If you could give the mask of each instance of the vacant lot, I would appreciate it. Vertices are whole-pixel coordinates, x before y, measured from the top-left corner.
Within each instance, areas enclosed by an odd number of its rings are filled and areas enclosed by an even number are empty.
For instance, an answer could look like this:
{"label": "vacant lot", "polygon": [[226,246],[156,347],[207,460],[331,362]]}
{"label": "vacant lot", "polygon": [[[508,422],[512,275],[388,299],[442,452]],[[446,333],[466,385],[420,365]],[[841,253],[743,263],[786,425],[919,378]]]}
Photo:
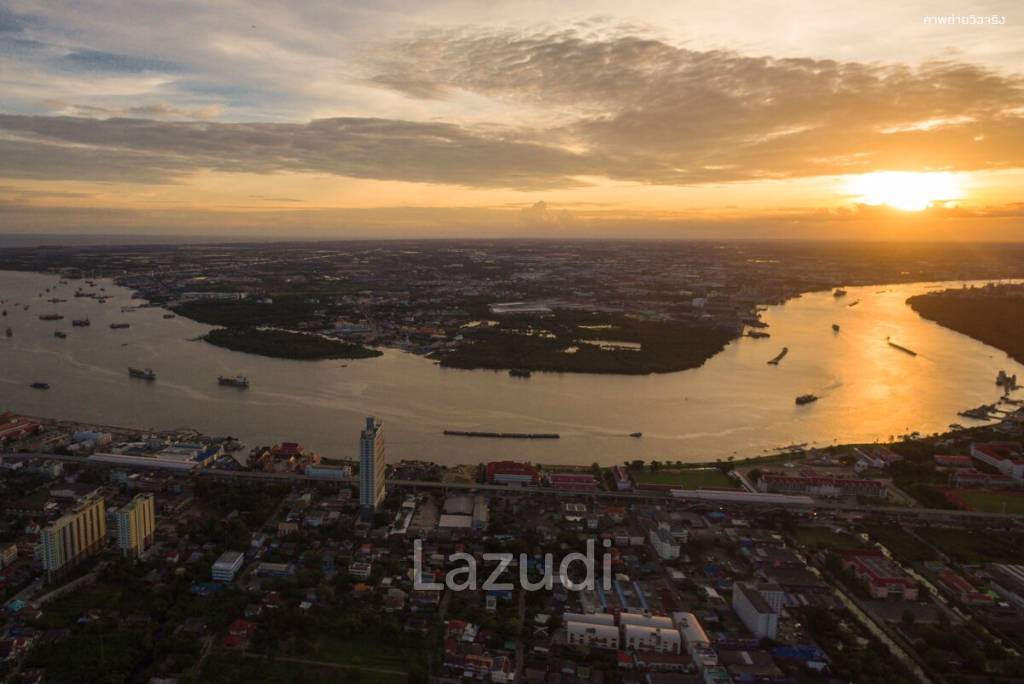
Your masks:
{"label": "vacant lot", "polygon": [[953,528],[916,528],[915,533],[958,562],[970,564],[979,564],[989,562],[1012,561],[1017,562],[1020,558],[1019,539],[997,537],[977,530]]}
{"label": "vacant lot", "polygon": [[655,471],[632,471],[631,473],[635,481],[639,484],[671,485],[684,489],[714,488],[719,489],[735,489],[739,487],[738,482],[725,474],[717,468],[661,469]]}
{"label": "vacant lot", "polygon": [[852,535],[838,532],[826,527],[808,527],[798,527],[794,535],[800,544],[809,548],[823,548],[831,550],[841,550],[857,548],[866,546],[860,539]]}
{"label": "vacant lot", "polygon": [[1018,494],[980,491],[959,492],[959,496],[974,510],[986,512],[995,512],[1013,514],[1024,514],[1024,496]]}
{"label": "vacant lot", "polygon": [[905,561],[919,561],[938,560],[937,555],[934,550],[901,528],[890,526],[872,526],[865,529],[871,538],[889,549],[895,556]]}

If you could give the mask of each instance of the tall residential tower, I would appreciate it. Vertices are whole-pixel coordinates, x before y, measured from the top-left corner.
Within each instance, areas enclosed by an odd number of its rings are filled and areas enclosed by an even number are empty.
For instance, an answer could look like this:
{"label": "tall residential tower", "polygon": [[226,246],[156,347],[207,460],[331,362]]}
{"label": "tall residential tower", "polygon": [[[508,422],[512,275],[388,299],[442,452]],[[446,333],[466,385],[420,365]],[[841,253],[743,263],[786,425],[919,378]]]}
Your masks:
{"label": "tall residential tower", "polygon": [[385,496],[385,453],[382,423],[374,417],[367,417],[365,426],[361,432],[360,439],[360,503],[363,508],[370,511],[375,511]]}
{"label": "tall residential tower", "polygon": [[155,517],[154,496],[150,493],[143,493],[134,497],[132,501],[119,509],[116,514],[117,524],[117,545],[124,556],[139,557],[152,545],[155,531]]}

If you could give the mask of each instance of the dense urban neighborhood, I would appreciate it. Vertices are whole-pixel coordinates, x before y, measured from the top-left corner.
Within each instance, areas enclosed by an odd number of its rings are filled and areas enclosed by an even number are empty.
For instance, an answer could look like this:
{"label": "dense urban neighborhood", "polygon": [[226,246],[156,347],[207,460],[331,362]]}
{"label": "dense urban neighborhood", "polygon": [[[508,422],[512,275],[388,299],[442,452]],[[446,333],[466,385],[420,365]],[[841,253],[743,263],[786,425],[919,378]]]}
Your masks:
{"label": "dense urban neighborhood", "polygon": [[[1018,552],[1024,540],[1024,431],[1017,413],[990,427],[892,443],[788,451],[768,458],[701,464],[633,461],[608,468],[557,466],[510,461],[446,468],[431,463],[386,461],[386,425],[369,417],[348,459],[325,459],[296,442],[250,447],[231,439],[183,431],[159,433],[8,415],[1,417],[2,474],[0,671],[6,681],[409,681],[650,682],[1009,681],[1024,676],[1024,569]],[[479,583],[468,583],[469,559],[478,564]]]}

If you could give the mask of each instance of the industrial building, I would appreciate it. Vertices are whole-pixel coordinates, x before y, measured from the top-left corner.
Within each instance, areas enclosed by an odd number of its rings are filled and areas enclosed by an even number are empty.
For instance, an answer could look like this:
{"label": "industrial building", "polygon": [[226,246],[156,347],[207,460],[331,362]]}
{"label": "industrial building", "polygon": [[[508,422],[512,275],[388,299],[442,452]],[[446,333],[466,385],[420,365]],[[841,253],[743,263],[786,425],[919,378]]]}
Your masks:
{"label": "industrial building", "polygon": [[778,628],[778,622],[781,610],[782,592],[778,587],[771,588],[765,587],[763,592],[761,587],[744,583],[736,583],[733,590],[732,607],[750,632],[759,639],[775,639]]}

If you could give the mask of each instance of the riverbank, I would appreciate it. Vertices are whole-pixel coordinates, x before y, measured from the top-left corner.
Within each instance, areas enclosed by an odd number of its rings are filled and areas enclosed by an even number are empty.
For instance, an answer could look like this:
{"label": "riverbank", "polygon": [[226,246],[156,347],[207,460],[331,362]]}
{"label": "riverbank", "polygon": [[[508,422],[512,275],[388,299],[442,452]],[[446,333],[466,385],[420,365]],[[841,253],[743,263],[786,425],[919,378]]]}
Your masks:
{"label": "riverbank", "polygon": [[914,296],[907,299],[907,304],[922,317],[998,349],[1019,362],[1024,362],[1024,286],[1009,284],[993,286],[951,289]]}
{"label": "riverbank", "polygon": [[383,355],[380,351],[354,344],[328,339],[322,336],[295,332],[254,328],[218,328],[208,332],[203,338],[208,343],[234,351],[276,358],[299,360],[356,359],[377,357]]}

